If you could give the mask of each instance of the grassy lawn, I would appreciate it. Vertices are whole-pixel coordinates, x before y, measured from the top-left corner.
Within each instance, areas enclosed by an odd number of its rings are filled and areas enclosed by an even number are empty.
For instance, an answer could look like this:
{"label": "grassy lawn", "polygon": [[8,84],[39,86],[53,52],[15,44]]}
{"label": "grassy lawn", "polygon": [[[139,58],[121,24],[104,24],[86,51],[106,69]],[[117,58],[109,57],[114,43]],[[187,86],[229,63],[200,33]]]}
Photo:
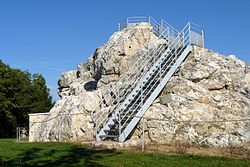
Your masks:
{"label": "grassy lawn", "polygon": [[92,149],[85,147],[81,145],[77,145],[66,143],[51,143],[53,142],[45,143],[15,143],[15,140],[11,139],[0,139],[0,166],[23,166],[27,167],[32,166],[98,166],[96,167],[107,166],[127,167],[134,166],[151,166],[158,167],[163,166],[178,167],[193,166],[197,167],[202,166],[206,167],[215,166],[235,167],[239,166],[243,166],[250,167],[250,160],[242,159],[233,159],[221,157],[206,157],[186,155],[168,155],[157,153],[146,153],[127,151],[99,149]]}

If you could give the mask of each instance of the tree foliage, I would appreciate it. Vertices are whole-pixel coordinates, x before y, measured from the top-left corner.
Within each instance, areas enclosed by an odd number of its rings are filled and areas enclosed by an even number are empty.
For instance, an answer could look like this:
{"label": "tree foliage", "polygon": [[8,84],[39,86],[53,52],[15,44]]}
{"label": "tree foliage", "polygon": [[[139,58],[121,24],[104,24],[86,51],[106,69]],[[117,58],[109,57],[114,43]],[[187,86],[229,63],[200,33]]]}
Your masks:
{"label": "tree foliage", "polygon": [[48,112],[53,105],[51,96],[49,94],[49,90],[46,85],[46,82],[43,76],[39,74],[31,74],[26,71],[22,71],[18,69],[14,69],[3,63],[0,59],[0,137],[11,137],[15,135],[15,131],[17,126],[28,126],[28,113]]}

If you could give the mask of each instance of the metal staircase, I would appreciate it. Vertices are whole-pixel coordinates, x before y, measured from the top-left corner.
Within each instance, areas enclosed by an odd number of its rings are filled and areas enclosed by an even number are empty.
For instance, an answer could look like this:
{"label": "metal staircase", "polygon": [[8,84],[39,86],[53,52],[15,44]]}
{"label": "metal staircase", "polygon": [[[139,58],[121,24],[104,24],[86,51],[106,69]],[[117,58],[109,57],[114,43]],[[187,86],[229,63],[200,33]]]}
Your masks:
{"label": "metal staircase", "polygon": [[125,23],[119,24],[119,29],[121,30],[131,25],[141,22],[146,22],[150,24],[154,33],[165,41],[158,45],[153,45],[145,50],[129,71],[123,75],[116,85],[115,89],[110,90],[105,94],[104,99],[99,106],[93,113],[93,121],[95,122],[96,138],[97,141],[102,140],[109,139],[121,142],[125,141],[126,139],[131,133],[149,107],[164,87],[176,70],[192,50],[192,45],[204,46],[203,32],[199,26],[192,23],[188,23],[181,32],[179,32],[163,20],[157,22],[151,18],[139,17],[141,18],[128,18]]}

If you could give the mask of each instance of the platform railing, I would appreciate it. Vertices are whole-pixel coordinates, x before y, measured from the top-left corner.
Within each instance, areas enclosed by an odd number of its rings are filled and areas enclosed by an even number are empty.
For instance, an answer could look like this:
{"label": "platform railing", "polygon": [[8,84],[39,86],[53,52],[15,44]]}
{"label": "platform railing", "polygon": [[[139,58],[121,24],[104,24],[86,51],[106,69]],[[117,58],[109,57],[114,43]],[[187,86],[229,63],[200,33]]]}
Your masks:
{"label": "platform railing", "polygon": [[178,35],[178,31],[177,29],[173,27],[168,23],[164,20],[162,19],[158,21],[152,17],[150,16],[148,17],[129,17],[120,21],[118,25],[119,31],[120,31],[132,25],[134,25],[140,23],[147,23],[152,27],[152,31],[158,36],[166,29],[168,29],[168,33],[170,37],[171,36],[176,37]]}

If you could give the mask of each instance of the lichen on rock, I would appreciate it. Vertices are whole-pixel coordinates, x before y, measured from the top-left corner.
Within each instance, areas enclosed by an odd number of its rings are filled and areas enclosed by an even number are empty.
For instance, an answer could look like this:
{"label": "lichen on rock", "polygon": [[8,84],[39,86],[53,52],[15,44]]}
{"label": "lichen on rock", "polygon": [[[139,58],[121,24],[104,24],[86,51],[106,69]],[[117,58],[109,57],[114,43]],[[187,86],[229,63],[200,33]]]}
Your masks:
{"label": "lichen on rock", "polygon": [[[145,120],[145,138],[146,142],[159,143],[169,143],[173,141],[178,141],[191,144],[224,147],[235,146],[243,146],[250,141],[250,121],[237,121],[245,118],[250,118],[250,66],[233,55],[224,56],[207,49],[194,46],[193,51],[182,64],[150,107],[144,116]],[[106,106],[99,106],[99,102],[104,100],[104,93],[108,90],[112,90],[115,86],[123,74],[127,72],[140,56],[144,56],[143,51],[149,49],[154,45],[158,45],[164,42],[155,35],[152,31],[152,27],[146,23],[141,23],[130,26],[122,31],[115,32],[109,39],[107,43],[97,48],[93,55],[84,63],[78,65],[76,70],[63,73],[58,82],[59,86],[58,91],[61,98],[50,111],[49,115],[45,116],[42,123],[34,127],[33,131],[38,131],[29,135],[32,141],[42,141],[61,140],[76,140],[81,141],[94,139],[94,125],[91,118],[91,112],[97,108],[101,111]],[[142,136],[142,120],[137,127],[129,141],[138,141]],[[31,115],[29,120],[35,122],[36,118]]]}

